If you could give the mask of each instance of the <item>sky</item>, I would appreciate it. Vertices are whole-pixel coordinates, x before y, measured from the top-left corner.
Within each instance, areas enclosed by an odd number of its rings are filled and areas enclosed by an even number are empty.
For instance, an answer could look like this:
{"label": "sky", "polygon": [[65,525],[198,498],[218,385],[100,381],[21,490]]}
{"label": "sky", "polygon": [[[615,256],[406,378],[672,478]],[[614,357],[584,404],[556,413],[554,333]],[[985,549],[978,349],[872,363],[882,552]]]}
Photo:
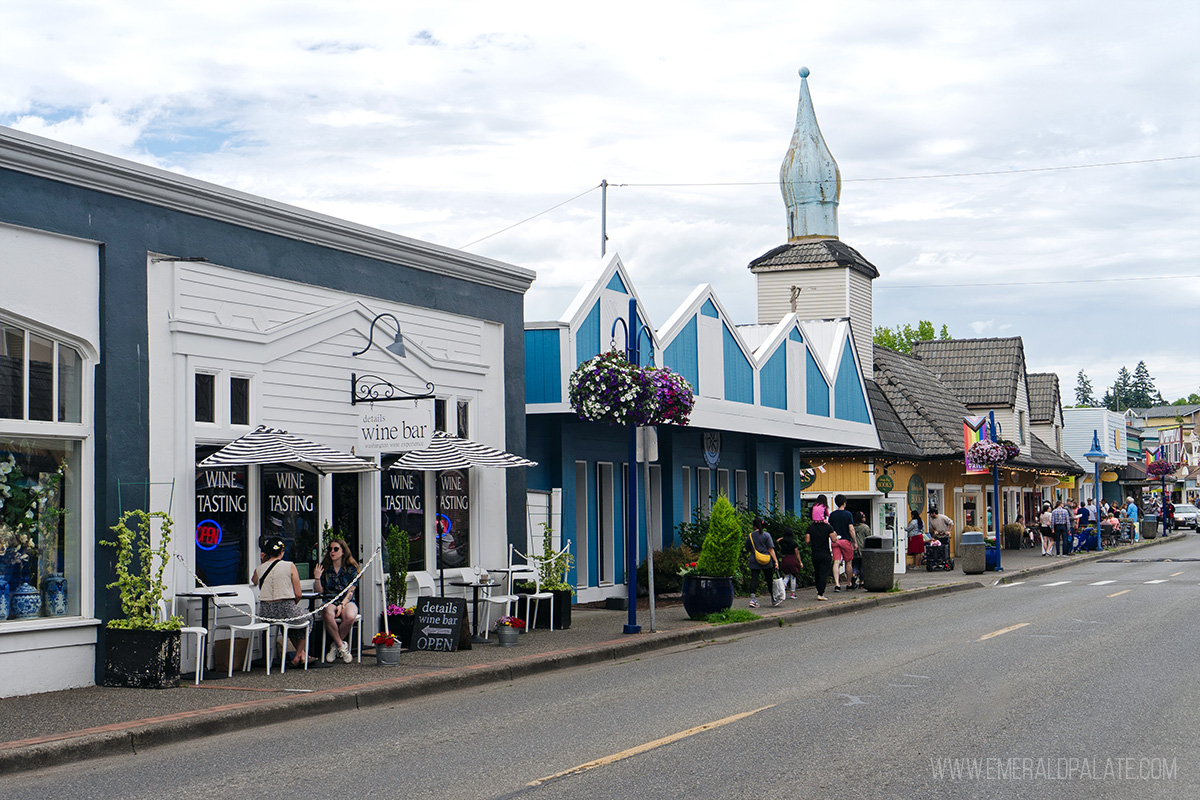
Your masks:
{"label": "sky", "polygon": [[808,82],[823,136],[841,171],[840,238],[875,264],[874,323],[888,327],[928,319],[956,338],[1022,336],[1029,372],[1058,372],[1065,404],[1071,404],[1080,369],[1101,395],[1120,369],[1144,361],[1167,402],[1200,391],[1200,7],[1194,0],[1007,2],[609,2],[601,4],[510,2],[174,2],[7,0],[0,4],[0,125],[534,270],[538,276],[526,298],[526,321],[558,319],[582,285],[597,278],[601,262],[601,180],[607,180],[607,252],[621,256],[655,327],[662,325],[698,284],[710,283],[736,323],[755,323],[755,286],[748,262],[788,240],[778,172],[795,123],[802,65],[812,70]]}

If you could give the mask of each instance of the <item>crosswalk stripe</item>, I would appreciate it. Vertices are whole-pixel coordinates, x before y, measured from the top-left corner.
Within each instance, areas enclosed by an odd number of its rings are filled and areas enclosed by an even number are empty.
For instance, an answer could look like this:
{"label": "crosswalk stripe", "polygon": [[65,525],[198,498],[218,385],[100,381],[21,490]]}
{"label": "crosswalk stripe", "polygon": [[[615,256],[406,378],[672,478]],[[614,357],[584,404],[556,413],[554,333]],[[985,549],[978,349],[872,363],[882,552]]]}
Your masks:
{"label": "crosswalk stripe", "polygon": [[1043,585],[1049,587],[1058,586],[1070,583],[1072,581],[1066,580],[1062,580],[1064,581],[1059,581],[1045,584]]}
{"label": "crosswalk stripe", "polygon": [[1143,582],[1146,584],[1159,584],[1164,583],[1169,581],[1166,579],[1158,579],[1154,580],[1150,580]]}
{"label": "crosswalk stripe", "polygon": [[1100,586],[1115,583],[1115,580],[1104,580],[1098,581],[1088,585],[1095,586]]}
{"label": "crosswalk stripe", "polygon": [[1001,586],[1002,589],[1004,586],[1016,586],[1021,585],[1025,583],[1024,581],[1018,581],[1016,582],[1015,582],[1003,584]]}

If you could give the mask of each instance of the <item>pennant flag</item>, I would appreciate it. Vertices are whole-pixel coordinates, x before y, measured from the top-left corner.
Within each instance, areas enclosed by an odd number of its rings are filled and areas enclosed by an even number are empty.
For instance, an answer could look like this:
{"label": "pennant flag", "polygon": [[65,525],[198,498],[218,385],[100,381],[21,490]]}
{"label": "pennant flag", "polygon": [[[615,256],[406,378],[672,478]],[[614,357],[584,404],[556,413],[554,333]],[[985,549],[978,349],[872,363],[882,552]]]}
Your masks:
{"label": "pennant flag", "polygon": [[1154,462],[1162,460],[1163,456],[1161,446],[1153,451],[1146,451],[1145,458],[1146,466],[1149,467]]}
{"label": "pennant flag", "polygon": [[967,474],[976,474],[989,472],[988,468],[975,465],[965,458],[965,454],[974,443],[990,438],[986,434],[987,417],[982,415],[977,417],[965,417],[963,423],[964,451],[964,458]]}

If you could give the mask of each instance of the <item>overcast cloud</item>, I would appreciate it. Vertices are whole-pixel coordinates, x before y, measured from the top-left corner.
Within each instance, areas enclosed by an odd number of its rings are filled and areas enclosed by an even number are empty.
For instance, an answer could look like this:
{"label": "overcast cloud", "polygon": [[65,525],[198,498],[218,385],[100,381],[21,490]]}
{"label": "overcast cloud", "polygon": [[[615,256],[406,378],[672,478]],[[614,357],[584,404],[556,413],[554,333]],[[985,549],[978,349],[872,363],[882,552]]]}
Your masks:
{"label": "overcast cloud", "polygon": [[[697,284],[709,282],[737,322],[754,322],[754,283],[747,262],[787,239],[777,174],[793,128],[803,64],[825,140],[841,168],[840,237],[876,264],[875,323],[890,326],[927,318],[957,336],[1023,336],[1029,370],[1058,372],[1067,404],[1081,368],[1101,393],[1120,369],[1144,359],[1167,401],[1200,390],[1200,66],[1200,3],[1048,2],[633,3],[209,2],[205,4],[10,0],[0,6],[0,124],[537,270],[526,319],[554,319],[600,266],[600,179],[608,179],[608,248],[623,258],[656,325],[661,325]],[[583,193],[580,198],[508,230],[504,229]]]}

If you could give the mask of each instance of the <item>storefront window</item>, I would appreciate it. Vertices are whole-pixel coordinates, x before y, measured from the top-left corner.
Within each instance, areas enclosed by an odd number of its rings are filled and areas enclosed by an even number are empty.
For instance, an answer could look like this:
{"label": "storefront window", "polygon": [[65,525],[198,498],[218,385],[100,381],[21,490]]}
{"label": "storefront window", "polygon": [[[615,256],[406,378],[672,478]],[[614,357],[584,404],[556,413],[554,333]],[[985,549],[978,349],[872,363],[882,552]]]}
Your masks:
{"label": "storefront window", "polygon": [[438,550],[440,566],[448,568],[471,565],[470,540],[469,473],[464,470],[447,470],[436,473],[436,485],[438,514],[436,522]]}
{"label": "storefront window", "polygon": [[250,393],[250,379],[234,377],[230,381],[230,425],[248,425],[250,421],[249,411]]}
{"label": "storefront window", "polygon": [[382,529],[385,533],[393,525],[409,536],[409,571],[426,571],[424,498],[425,472],[418,471],[383,469],[381,473]]}
{"label": "storefront window", "polygon": [[24,419],[24,330],[0,324],[0,418],[17,419]]}
{"label": "storefront window", "polygon": [[54,417],[53,390],[54,380],[54,344],[51,340],[31,333],[29,347],[29,420],[53,421]]}
{"label": "storefront window", "polygon": [[197,372],[195,376],[195,422],[213,423],[215,419],[215,375]]}
{"label": "storefront window", "polygon": [[[366,559],[361,548],[359,532],[359,473],[334,473],[332,477],[332,529],[346,541],[351,553],[360,564],[365,563]],[[321,542],[322,548],[327,547],[328,542]]]}
{"label": "storefront window", "polygon": [[[196,484],[196,508],[195,555],[196,574],[206,585],[221,585],[242,583],[248,580],[248,500],[245,465],[217,469],[197,469]],[[212,446],[198,446],[196,452],[197,462],[201,461],[220,448]]]}
{"label": "storefront window", "polygon": [[[10,595],[9,620],[43,616],[80,616],[81,528],[80,441],[0,437],[0,579],[7,585],[0,590]],[[17,592],[28,586],[37,591],[39,595],[34,606],[26,606],[23,614],[17,607]],[[30,507],[34,509],[33,517],[25,516]]]}
{"label": "storefront window", "polygon": [[58,419],[63,422],[76,423],[81,422],[82,412],[82,357],[75,349],[60,343],[58,347]]}
{"label": "storefront window", "polygon": [[295,562],[301,579],[306,580],[312,578],[312,571],[318,561],[319,532],[318,479],[316,474],[284,466],[269,465],[261,467],[262,523],[262,534],[266,536],[274,535],[283,538],[285,545],[284,559]]}

